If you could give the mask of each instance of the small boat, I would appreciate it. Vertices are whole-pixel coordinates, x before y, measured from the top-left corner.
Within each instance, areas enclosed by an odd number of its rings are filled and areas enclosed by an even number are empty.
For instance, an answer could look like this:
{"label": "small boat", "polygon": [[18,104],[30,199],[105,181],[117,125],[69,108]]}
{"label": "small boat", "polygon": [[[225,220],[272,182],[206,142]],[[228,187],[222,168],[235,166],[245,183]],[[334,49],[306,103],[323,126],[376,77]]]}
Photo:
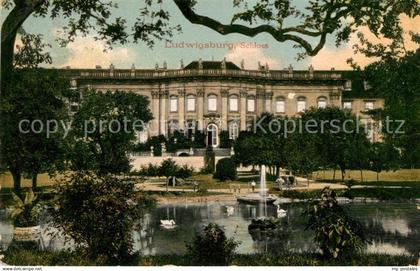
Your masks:
{"label": "small boat", "polygon": [[278,218],[285,217],[287,213],[287,211],[283,209],[280,208],[280,205],[277,205],[277,216]]}
{"label": "small boat", "polygon": [[[246,203],[251,204],[258,204],[264,201],[263,197],[258,193],[250,193],[243,196],[238,196],[236,197],[238,202]],[[268,204],[273,204],[277,199],[277,197],[273,195],[267,195],[265,198],[265,202]]]}
{"label": "small boat", "polygon": [[161,226],[165,228],[171,228],[175,227],[176,224],[174,220],[160,220]]}

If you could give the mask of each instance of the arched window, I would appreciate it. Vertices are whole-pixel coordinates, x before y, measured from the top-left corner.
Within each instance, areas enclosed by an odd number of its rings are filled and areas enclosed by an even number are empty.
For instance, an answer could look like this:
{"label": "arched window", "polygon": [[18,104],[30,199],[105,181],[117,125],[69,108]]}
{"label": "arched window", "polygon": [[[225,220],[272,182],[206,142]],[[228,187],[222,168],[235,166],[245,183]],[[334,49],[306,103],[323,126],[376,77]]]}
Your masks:
{"label": "arched window", "polygon": [[232,112],[238,112],[238,96],[236,95],[231,95],[229,98],[229,111]]}
{"label": "arched window", "polygon": [[195,109],[196,105],[195,106],[196,102],[195,104],[196,100],[196,97],[193,95],[188,95],[187,98],[187,111],[189,112],[193,112],[197,109]]}
{"label": "arched window", "polygon": [[213,94],[211,94],[207,97],[208,103],[208,111],[212,111],[213,112],[217,111],[217,96]]}
{"label": "arched window", "polygon": [[255,112],[255,97],[253,96],[248,96],[247,99],[247,111],[250,112]]}
{"label": "arched window", "polygon": [[229,138],[232,140],[236,140],[238,138],[239,132],[239,126],[237,122],[235,121],[231,121],[229,124]]}
{"label": "arched window", "polygon": [[306,98],[304,97],[298,97],[297,102],[297,112],[304,112],[302,111],[306,110]]}
{"label": "arched window", "polygon": [[170,112],[177,112],[178,110],[178,97],[176,96],[170,96]]}
{"label": "arched window", "polygon": [[320,108],[326,108],[327,106],[327,98],[322,96],[318,98],[317,101],[317,107]]}
{"label": "arched window", "polygon": [[218,143],[218,129],[217,125],[213,124],[209,124],[207,127],[207,145],[213,147],[217,147]]}
{"label": "arched window", "polygon": [[284,97],[277,97],[276,102],[276,113],[285,113],[285,101]]}

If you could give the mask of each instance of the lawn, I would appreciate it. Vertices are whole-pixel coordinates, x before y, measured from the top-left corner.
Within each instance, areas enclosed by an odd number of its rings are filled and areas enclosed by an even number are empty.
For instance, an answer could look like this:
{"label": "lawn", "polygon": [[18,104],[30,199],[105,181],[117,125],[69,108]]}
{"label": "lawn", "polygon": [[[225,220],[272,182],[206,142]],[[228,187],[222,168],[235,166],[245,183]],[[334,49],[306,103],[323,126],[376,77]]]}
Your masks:
{"label": "lawn", "polygon": [[[399,169],[401,170],[393,171],[381,172],[379,175],[379,181],[420,181],[420,169]],[[323,171],[318,171],[313,173],[313,177],[315,180],[328,179],[333,179],[333,170],[327,170]],[[358,170],[347,170],[345,175],[345,179],[361,180],[360,171]],[[376,181],[377,175],[376,177],[376,172],[371,171],[367,170],[363,170],[363,181]],[[341,173],[338,169],[336,172],[336,179],[341,179]]]}
{"label": "lawn", "polygon": [[[9,173],[3,173],[1,174],[0,175],[0,184],[2,188],[9,188],[13,187],[13,179],[11,174]],[[49,177],[48,174],[39,174],[38,177],[38,186],[50,186],[54,184],[55,183],[54,179]],[[31,187],[32,185],[32,179],[23,178],[22,179],[21,183],[22,187]]]}

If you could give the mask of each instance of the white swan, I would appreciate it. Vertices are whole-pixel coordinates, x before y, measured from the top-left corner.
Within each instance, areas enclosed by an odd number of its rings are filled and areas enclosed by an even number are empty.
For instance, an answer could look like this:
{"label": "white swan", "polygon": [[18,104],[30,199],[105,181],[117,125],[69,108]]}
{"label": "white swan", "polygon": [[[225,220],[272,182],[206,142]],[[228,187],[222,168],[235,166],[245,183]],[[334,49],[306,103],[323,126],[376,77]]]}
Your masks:
{"label": "white swan", "polygon": [[280,205],[277,205],[277,214],[278,218],[286,216],[287,211],[283,209],[280,208]]}
{"label": "white swan", "polygon": [[232,206],[224,206],[226,207],[227,215],[230,216],[234,214],[234,207]]}
{"label": "white swan", "polygon": [[172,227],[176,225],[175,221],[173,220],[160,220],[161,226],[166,227]]}

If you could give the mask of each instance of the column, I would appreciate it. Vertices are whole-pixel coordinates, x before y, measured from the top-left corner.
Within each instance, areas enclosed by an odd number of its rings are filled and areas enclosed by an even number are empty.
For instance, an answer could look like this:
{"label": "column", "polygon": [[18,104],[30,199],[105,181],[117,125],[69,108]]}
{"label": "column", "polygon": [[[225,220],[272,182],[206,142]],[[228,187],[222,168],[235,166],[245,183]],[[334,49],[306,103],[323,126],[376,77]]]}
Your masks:
{"label": "column", "polygon": [[166,89],[162,90],[161,88],[160,93],[160,134],[164,135],[165,137],[167,134],[167,108],[168,90]]}
{"label": "column", "polygon": [[197,114],[198,130],[203,131],[204,129],[203,125],[204,118],[203,120],[204,112],[204,88],[202,88],[197,90],[197,99],[196,110]]}
{"label": "column", "polygon": [[265,111],[269,113],[272,113],[273,111],[273,104],[272,102],[273,92],[266,92],[265,97]]}
{"label": "column", "polygon": [[228,99],[229,91],[226,89],[221,89],[221,129],[226,131],[227,129],[227,123],[228,105]]}
{"label": "column", "polygon": [[264,102],[265,96],[265,92],[263,89],[259,88],[257,88],[256,95],[256,102],[255,100],[256,106],[255,110],[257,117],[261,115],[264,111],[265,112]]}
{"label": "column", "polygon": [[185,116],[185,99],[186,93],[185,88],[183,88],[178,91],[178,103],[179,121],[178,128],[184,130],[185,124],[184,126]]}
{"label": "column", "polygon": [[245,131],[246,129],[246,117],[247,107],[246,109],[247,103],[247,91],[243,90],[241,90],[240,93],[240,129],[241,131]]}
{"label": "column", "polygon": [[159,111],[160,113],[159,100],[159,91],[152,91],[152,95],[151,108],[153,116],[153,120],[151,121],[150,130],[150,136],[156,136],[159,134],[160,130],[159,121],[160,123],[160,118]]}

